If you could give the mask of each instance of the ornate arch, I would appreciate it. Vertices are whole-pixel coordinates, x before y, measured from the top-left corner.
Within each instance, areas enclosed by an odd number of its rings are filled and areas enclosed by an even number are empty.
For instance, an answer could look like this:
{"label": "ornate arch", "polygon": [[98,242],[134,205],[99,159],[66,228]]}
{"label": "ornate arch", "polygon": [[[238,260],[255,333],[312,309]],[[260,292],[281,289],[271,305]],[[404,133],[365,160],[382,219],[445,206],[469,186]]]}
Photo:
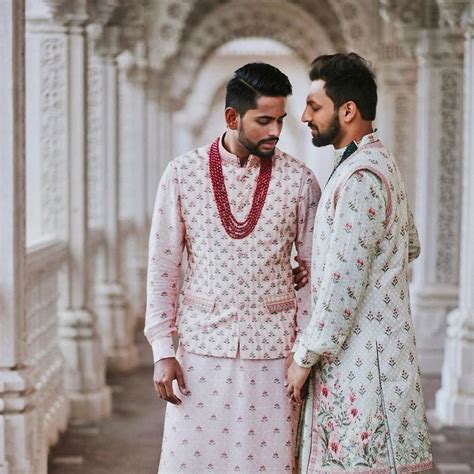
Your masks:
{"label": "ornate arch", "polygon": [[346,45],[347,50],[355,51],[368,59],[373,60],[376,58],[378,41],[377,35],[378,31],[377,26],[379,19],[379,15],[377,2],[372,0],[328,0],[339,20],[340,26],[340,32]]}
{"label": "ornate arch", "polygon": [[234,39],[249,37],[262,37],[274,39],[288,46],[308,64],[320,52],[335,52],[335,46],[323,25],[310,16],[300,7],[294,4],[283,1],[263,0],[256,2],[252,0],[238,0],[223,4],[213,10],[191,31],[174,56],[169,60],[165,69],[166,73],[163,77],[169,100],[173,103],[175,108],[180,108],[184,103],[191,89],[200,66],[213,52],[218,47]]}

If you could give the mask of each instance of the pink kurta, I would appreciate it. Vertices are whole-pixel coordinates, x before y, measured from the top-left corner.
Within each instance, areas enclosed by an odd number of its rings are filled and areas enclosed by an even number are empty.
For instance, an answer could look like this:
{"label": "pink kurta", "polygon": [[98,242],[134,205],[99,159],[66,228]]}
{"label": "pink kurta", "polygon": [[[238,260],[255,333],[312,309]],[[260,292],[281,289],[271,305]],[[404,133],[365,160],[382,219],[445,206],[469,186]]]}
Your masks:
{"label": "pink kurta", "polygon": [[[192,393],[180,407],[168,405],[160,472],[208,472],[210,463],[215,472],[257,472],[266,468],[268,472],[283,472],[291,463],[291,408],[288,404],[283,386],[285,358],[292,349],[298,332],[305,327],[308,317],[309,286],[296,297],[292,284],[291,251],[294,243],[301,258],[310,266],[314,215],[320,195],[320,188],[312,172],[301,162],[276,149],[273,159],[272,176],[266,201],[258,225],[247,238],[235,240],[227,235],[218,216],[208,169],[208,145],[173,160],[168,166],[160,183],[153,218],[150,242],[147,309],[145,332],[152,346],[155,360],[174,356],[172,335],[177,332],[180,348],[178,358],[182,362],[186,382]],[[220,150],[226,186],[232,211],[242,221],[249,211],[260,167],[260,158],[251,155],[246,166],[241,168],[239,158],[226,152],[221,143]],[[187,267],[183,286],[178,298],[178,280],[184,247],[187,254]],[[268,429],[269,423],[280,434],[271,437]],[[253,444],[258,438],[263,448],[255,451]],[[238,443],[242,449],[231,453],[231,447]],[[248,443],[243,438],[243,427],[248,436]]]}

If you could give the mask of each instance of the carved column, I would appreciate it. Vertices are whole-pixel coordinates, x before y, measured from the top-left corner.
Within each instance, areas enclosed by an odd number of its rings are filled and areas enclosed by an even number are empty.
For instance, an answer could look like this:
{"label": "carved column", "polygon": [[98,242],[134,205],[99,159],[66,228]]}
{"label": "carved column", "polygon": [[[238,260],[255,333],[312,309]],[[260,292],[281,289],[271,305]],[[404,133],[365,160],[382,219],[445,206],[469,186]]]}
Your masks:
{"label": "carved column", "polygon": [[447,314],[458,304],[459,254],[462,158],[463,77],[462,42],[458,35],[437,29],[422,30],[418,50],[418,77],[417,126],[418,144],[416,220],[422,246],[421,255],[415,263],[412,295],[414,320],[417,330],[417,343],[421,368],[426,373],[440,373],[442,363]]}
{"label": "carved column", "polygon": [[87,20],[85,3],[83,9],[72,15],[68,15],[67,37],[69,52],[67,89],[69,98],[67,119],[68,157],[68,167],[70,179],[67,208],[69,256],[65,289],[63,300],[64,309],[60,315],[60,328],[61,344],[67,363],[66,386],[70,393],[73,418],[79,420],[96,420],[109,415],[111,410],[111,393],[105,382],[105,359],[97,329],[97,317],[91,308],[88,291],[88,249],[89,230],[88,225],[87,124],[87,47],[85,25]]}
{"label": "carved column", "polygon": [[25,69],[24,64],[25,41],[24,36],[24,1],[10,0],[0,0],[0,70],[0,107],[2,114],[0,133],[0,209],[0,220],[2,227],[0,238],[0,260],[2,264],[0,275],[0,287],[2,291],[0,308],[0,473],[5,474],[9,472],[31,472],[32,463],[28,432],[32,428],[33,417],[28,415],[24,408],[29,404],[25,392],[26,387],[30,392],[34,388],[26,381],[22,369],[26,359],[26,334],[25,326],[26,314],[25,301],[26,279],[25,271],[26,251],[25,212],[26,208],[25,193],[25,156],[24,139],[25,135],[24,84]]}
{"label": "carved column", "polygon": [[[474,252],[471,245],[474,240],[474,132],[474,3],[467,1],[462,2],[442,1],[442,13],[456,13],[453,27],[463,26],[465,34],[464,59],[464,104],[465,108],[464,123],[464,140],[463,183],[461,257],[459,307],[449,314],[442,375],[442,386],[436,396],[436,414],[444,424],[455,426],[474,427],[474,259]],[[454,12],[448,7],[454,7]],[[448,11],[443,11],[445,6]]]}
{"label": "carved column", "polygon": [[103,62],[105,82],[105,104],[103,120],[105,128],[105,186],[106,190],[105,201],[105,234],[106,244],[104,280],[98,284],[96,302],[102,332],[106,332],[108,367],[113,370],[130,370],[138,365],[138,354],[135,346],[128,316],[128,302],[121,276],[120,233],[120,199],[121,194],[119,176],[120,161],[119,156],[119,97],[117,56],[120,51],[120,32],[118,26],[106,26],[105,31],[105,45],[103,53]]}
{"label": "carved column", "polygon": [[157,190],[160,178],[168,162],[173,158],[172,141],[172,114],[164,99],[160,90],[159,83],[154,74],[150,74],[148,79],[147,96],[147,125],[148,129],[147,138],[147,204],[148,228],[151,221]]}
{"label": "carved column", "polygon": [[439,27],[439,10],[436,2],[412,2],[408,0],[380,0],[381,15],[392,24],[405,45],[417,54],[418,76],[416,99],[417,117],[416,137],[417,141],[416,197],[415,218],[419,231],[422,249],[420,257],[415,261],[412,289],[412,305],[414,321],[417,331],[417,345],[422,371],[426,373],[440,373],[447,314],[457,305],[458,289],[460,211],[460,198],[462,151],[462,90],[463,86],[462,69],[462,39],[459,34]]}
{"label": "carved column", "polygon": [[413,209],[415,203],[416,173],[416,161],[417,157],[416,148],[417,135],[416,130],[416,103],[413,99],[416,95],[417,66],[415,60],[403,46],[394,42],[383,45],[380,50],[377,72],[377,76],[379,87],[379,101],[376,124],[380,135],[388,149],[392,152],[403,176],[410,204]]}
{"label": "carved column", "polygon": [[26,105],[27,211],[27,245],[54,238],[67,240],[67,229],[66,204],[68,184],[67,162],[64,158],[67,154],[67,124],[66,120],[68,101],[67,77],[68,45],[65,26],[54,21],[51,13],[42,1],[38,1],[27,11],[26,52]]}
{"label": "carved column", "polygon": [[131,322],[133,328],[138,318],[143,318],[146,295],[146,284],[148,233],[147,194],[148,190],[147,136],[148,132],[147,125],[146,93],[148,65],[146,59],[144,41],[139,41],[135,46],[135,55],[128,51],[119,56],[120,72],[120,92],[121,104],[126,112],[122,114],[120,122],[121,126],[121,181],[124,187],[122,194],[121,218],[133,224],[133,235],[128,234],[122,241],[122,245],[127,245],[123,252],[126,265],[123,271],[124,280],[126,280],[131,304]]}

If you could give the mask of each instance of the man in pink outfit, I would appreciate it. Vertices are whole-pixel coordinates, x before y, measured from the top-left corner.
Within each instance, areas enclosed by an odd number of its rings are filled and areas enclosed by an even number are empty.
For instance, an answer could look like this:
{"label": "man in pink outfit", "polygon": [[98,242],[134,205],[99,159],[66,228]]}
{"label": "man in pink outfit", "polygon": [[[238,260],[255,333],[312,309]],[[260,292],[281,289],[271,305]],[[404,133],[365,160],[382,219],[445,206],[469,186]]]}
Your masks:
{"label": "man in pink outfit", "polygon": [[[296,297],[290,260],[293,244],[302,263],[310,267],[314,216],[320,196],[320,188],[312,172],[301,162],[276,148],[286,114],[286,97],[292,93],[291,84],[282,72],[268,64],[252,63],[238,69],[227,85],[225,116],[227,130],[211,144],[194,150],[170,162],[160,182],[153,217],[150,239],[147,306],[145,332],[154,353],[154,385],[161,399],[168,401],[159,473],[190,472],[291,472],[293,460],[295,409],[287,400],[284,384],[286,360],[292,361],[292,349],[298,334],[305,326],[308,318],[309,284]],[[187,267],[183,286],[179,291],[179,274],[184,248],[187,255]],[[176,333],[179,341],[176,355],[172,338]]]}

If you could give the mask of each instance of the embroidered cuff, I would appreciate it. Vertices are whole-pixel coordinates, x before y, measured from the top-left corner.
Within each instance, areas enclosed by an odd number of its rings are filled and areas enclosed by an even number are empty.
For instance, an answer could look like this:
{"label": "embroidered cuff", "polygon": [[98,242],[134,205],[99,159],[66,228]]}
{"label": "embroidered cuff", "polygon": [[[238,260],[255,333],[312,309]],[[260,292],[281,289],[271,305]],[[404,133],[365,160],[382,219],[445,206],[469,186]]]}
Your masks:
{"label": "embroidered cuff", "polygon": [[153,354],[153,359],[154,363],[155,363],[162,359],[166,358],[175,357],[175,351],[172,337],[163,337],[157,339],[151,343]]}
{"label": "embroidered cuff", "polygon": [[310,351],[300,344],[295,353],[294,354],[294,360],[297,365],[304,368],[309,368],[313,366],[317,362],[318,358],[318,354]]}

